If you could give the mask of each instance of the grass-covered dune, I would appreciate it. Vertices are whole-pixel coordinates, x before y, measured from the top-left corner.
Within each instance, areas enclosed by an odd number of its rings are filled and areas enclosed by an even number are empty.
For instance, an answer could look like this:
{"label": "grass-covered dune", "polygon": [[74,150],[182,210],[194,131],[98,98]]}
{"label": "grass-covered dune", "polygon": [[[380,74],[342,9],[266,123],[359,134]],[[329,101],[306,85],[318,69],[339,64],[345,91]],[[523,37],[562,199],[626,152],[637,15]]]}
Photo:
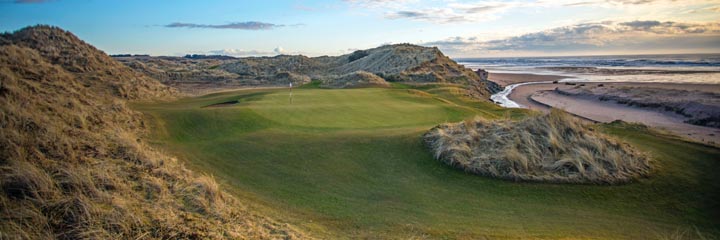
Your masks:
{"label": "grass-covered dune", "polygon": [[533,114],[519,121],[507,120],[488,121],[482,118],[470,119],[457,123],[442,124],[432,129],[423,136],[436,158],[452,166],[475,174],[516,181],[530,181],[560,183],[576,183],[617,184],[626,183],[649,174],[651,169],[650,162],[645,154],[637,151],[631,146],[596,131],[582,120],[560,110],[553,109],[549,114],[543,115]]}
{"label": "grass-covered dune", "polygon": [[136,73],[70,33],[56,27],[37,26],[0,34],[0,239],[297,239],[305,236],[289,225],[267,218],[261,213],[248,211],[243,203],[221,188],[213,178],[189,171],[177,158],[164,154],[149,146],[141,136],[146,135],[148,125],[142,114],[127,107],[130,101],[154,101],[160,99],[175,99],[175,90],[163,85],[155,80]]}
{"label": "grass-covered dune", "polygon": [[397,85],[390,89],[351,89],[345,90],[295,89],[291,105],[286,89],[237,91],[220,93],[168,103],[134,105],[154,121],[154,144],[189,163],[193,168],[213,175],[242,199],[278,218],[285,220],[321,238],[413,238],[481,239],[486,238],[537,239],[625,239],[698,238],[698,233],[709,239],[720,236],[720,182],[716,173],[720,170],[719,149],[686,142],[633,125],[617,124],[595,126],[597,130],[628,142],[641,151],[648,153],[655,163],[652,177],[621,186],[578,185],[510,182],[469,174],[437,161],[423,143],[422,134],[438,124],[477,117],[490,119],[523,117],[524,111],[500,109],[489,103],[468,101],[452,93],[461,91],[451,86],[427,86],[408,89]]}

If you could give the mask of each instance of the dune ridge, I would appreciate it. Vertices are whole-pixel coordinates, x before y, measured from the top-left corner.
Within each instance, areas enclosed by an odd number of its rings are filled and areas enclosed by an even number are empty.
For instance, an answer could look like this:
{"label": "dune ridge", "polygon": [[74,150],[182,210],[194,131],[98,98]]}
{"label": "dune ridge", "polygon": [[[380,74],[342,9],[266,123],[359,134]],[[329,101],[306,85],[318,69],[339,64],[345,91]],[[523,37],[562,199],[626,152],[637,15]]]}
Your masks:
{"label": "dune ridge", "polygon": [[127,106],[129,100],[174,99],[176,91],[119,63],[70,33],[56,27],[36,26],[0,35],[0,186],[1,232],[3,238],[20,239],[290,239],[303,236],[291,227],[252,212],[220,187],[213,177],[196,174],[187,169],[176,159],[150,148],[142,139],[148,128],[141,113],[133,111]]}
{"label": "dune ridge", "polygon": [[[301,55],[280,55],[272,57],[245,57],[241,58],[221,57],[158,57],[121,55],[115,58],[130,67],[154,77],[168,84],[185,89],[189,86],[193,88],[211,86],[236,87],[259,86],[285,86],[290,82],[296,85],[306,84],[313,80],[319,80],[330,86],[341,85],[332,82],[346,80],[347,76],[359,72],[366,72],[377,76],[389,82],[432,83],[451,83],[464,85],[468,95],[487,101],[491,94],[501,89],[493,83],[487,80],[487,74],[477,73],[457,63],[442,53],[439,49],[432,47],[425,47],[409,44],[394,44],[363,50],[358,50],[352,53],[339,56],[331,56],[309,57]],[[283,76],[294,76],[289,78]]]}

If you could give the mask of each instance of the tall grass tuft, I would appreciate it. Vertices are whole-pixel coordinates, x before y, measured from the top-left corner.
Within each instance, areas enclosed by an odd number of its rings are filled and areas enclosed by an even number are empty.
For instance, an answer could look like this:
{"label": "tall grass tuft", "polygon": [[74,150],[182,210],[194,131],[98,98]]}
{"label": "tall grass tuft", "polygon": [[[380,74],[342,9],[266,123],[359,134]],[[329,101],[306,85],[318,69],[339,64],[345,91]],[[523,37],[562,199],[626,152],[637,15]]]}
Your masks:
{"label": "tall grass tuft", "polygon": [[516,181],[531,181],[565,183],[618,184],[629,182],[648,175],[651,169],[650,162],[647,156],[628,145],[596,131],[579,120],[559,110],[554,110],[545,115],[532,115],[520,121],[513,121],[508,118],[491,122],[477,119],[456,123],[442,124],[432,129],[424,135],[424,139],[436,158],[449,165],[475,174]]}

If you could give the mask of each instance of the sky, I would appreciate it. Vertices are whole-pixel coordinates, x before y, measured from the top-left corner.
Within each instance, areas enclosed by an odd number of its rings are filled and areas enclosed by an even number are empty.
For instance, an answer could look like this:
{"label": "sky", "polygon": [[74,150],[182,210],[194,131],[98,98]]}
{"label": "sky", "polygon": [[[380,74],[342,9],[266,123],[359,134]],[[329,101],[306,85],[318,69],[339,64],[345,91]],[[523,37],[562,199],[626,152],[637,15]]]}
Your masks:
{"label": "sky", "polygon": [[47,24],[61,27],[109,54],[143,54],[158,55],[215,54],[237,56],[269,56],[281,54],[301,54],[311,56],[346,54],[359,49],[366,49],[386,44],[407,43],[437,47],[450,57],[502,57],[592,55],[702,53],[720,53],[720,0],[414,0],[207,0],[201,1],[179,0],[0,0],[0,31],[11,32],[30,25]]}

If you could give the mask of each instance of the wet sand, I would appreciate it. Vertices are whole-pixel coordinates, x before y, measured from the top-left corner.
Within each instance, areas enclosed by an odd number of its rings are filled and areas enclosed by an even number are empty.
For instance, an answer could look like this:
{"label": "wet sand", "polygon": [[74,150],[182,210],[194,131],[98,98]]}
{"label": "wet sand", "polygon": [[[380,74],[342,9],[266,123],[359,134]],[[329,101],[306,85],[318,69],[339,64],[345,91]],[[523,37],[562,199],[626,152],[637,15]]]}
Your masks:
{"label": "wet sand", "polygon": [[540,111],[549,112],[550,108],[545,105],[539,104],[529,98],[534,93],[539,91],[548,90],[552,90],[561,85],[559,84],[543,83],[534,84],[524,85],[518,87],[514,89],[514,91],[509,94],[508,98],[524,107],[531,109]]}
{"label": "wet sand", "polygon": [[627,122],[632,122],[639,123],[668,131],[680,136],[692,139],[701,142],[713,145],[720,145],[720,129],[689,124],[684,122],[688,118],[681,115],[665,111],[660,111],[635,107],[608,101],[603,101],[567,96],[560,94],[550,90],[537,92],[530,97],[534,101],[554,107],[559,108],[578,116],[600,122],[608,123],[618,119]]}
{"label": "wet sand", "polygon": [[[602,101],[562,95],[551,92],[556,88],[565,89],[574,88],[578,85],[568,85],[564,83],[539,83],[518,86],[508,95],[509,99],[527,108],[546,112],[550,111],[550,106],[562,108],[571,113],[581,117],[600,122],[610,122],[616,120],[622,120],[628,122],[638,122],[653,127],[666,130],[677,135],[697,141],[716,145],[720,144],[720,129],[689,124],[684,122],[687,118],[681,115],[670,112],[634,107],[609,101]],[[578,84],[592,85],[603,84],[608,87],[631,87],[673,89],[720,93],[720,84],[659,83],[640,83],[624,82],[613,83],[583,82]],[[542,75],[524,74],[491,74],[489,79],[502,84],[511,84],[527,82],[552,81],[565,78],[561,76],[550,77]]]}
{"label": "wet sand", "polygon": [[[552,84],[550,83],[540,83],[538,84],[533,84],[518,86],[508,97],[509,99],[518,103],[531,109],[543,111],[550,110],[547,106],[535,102],[529,97],[533,94],[539,91],[553,90],[556,88],[565,89],[575,87],[574,85],[567,85],[563,83]],[[592,85],[603,84],[609,87],[641,87],[652,88],[675,89],[693,91],[703,91],[707,92],[720,93],[720,85],[716,84],[691,84],[669,83],[597,83],[588,82],[584,83],[577,83],[580,84]]]}

